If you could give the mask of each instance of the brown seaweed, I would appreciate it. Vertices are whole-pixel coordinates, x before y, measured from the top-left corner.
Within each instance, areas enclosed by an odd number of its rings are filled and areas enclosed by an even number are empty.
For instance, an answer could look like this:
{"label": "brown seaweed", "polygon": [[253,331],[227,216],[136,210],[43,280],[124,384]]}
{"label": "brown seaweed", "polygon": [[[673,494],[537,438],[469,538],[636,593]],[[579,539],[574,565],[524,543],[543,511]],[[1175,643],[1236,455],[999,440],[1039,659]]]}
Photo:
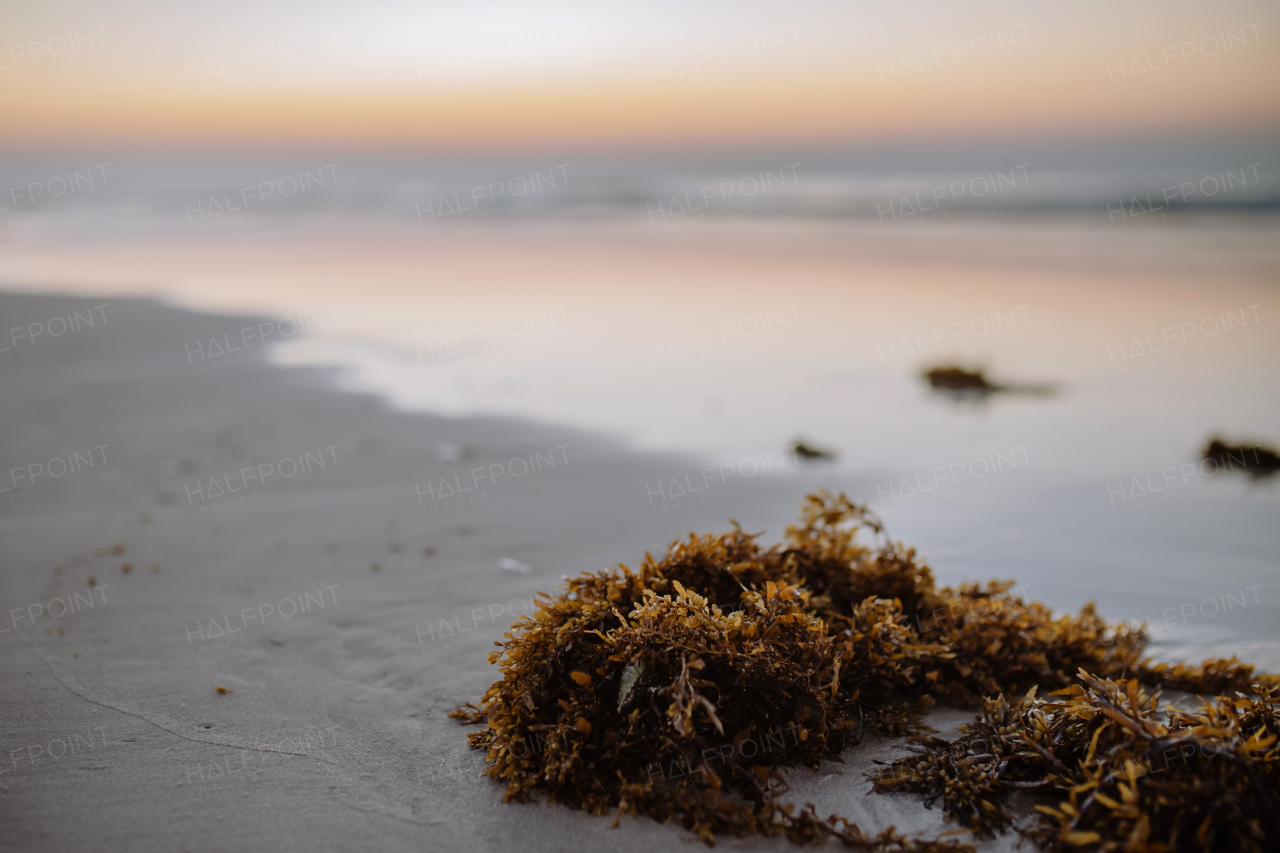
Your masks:
{"label": "brown seaweed", "polygon": [[1034,690],[1012,705],[1002,696],[984,701],[984,712],[951,743],[935,738],[916,738],[921,751],[876,773],[876,791],[912,791],[942,802],[948,818],[985,836],[1015,823],[1005,805],[1014,792],[1035,794],[1037,822],[1020,830],[1048,851],[1088,849],[1140,851],[1271,851],[1280,846],[1280,822],[1274,817],[1280,802],[1280,726],[1275,712],[1280,690],[1275,683],[1258,685],[1259,697],[1220,697],[1197,712],[1170,706],[1159,709],[1159,693],[1148,696],[1135,680],[1101,680],[1081,671],[1078,684],[1037,699]]}
{"label": "brown seaweed", "polygon": [[921,373],[932,390],[959,399],[984,400],[993,394],[1012,394],[1028,396],[1051,396],[1056,393],[1056,387],[1050,383],[998,383],[988,379],[982,367],[971,370],[952,364],[945,364],[926,369]]}
{"label": "brown seaweed", "polygon": [[[570,579],[554,597],[543,595],[534,614],[517,622],[489,658],[503,674],[476,706],[456,709],[453,717],[486,727],[468,737],[473,747],[487,751],[486,775],[506,784],[506,801],[528,801],[538,792],[575,809],[678,821],[711,844],[716,834],[782,835],[799,844],[835,837],[851,848],[870,851],[972,849],[960,841],[908,839],[891,830],[871,837],[837,814],[826,818],[784,801],[788,789],[780,770],[836,759],[865,735],[911,735],[924,754],[906,759],[877,777],[878,790],[916,791],[945,801],[948,815],[972,832],[993,832],[1011,824],[998,798],[1028,782],[1056,792],[1058,768],[1031,745],[1040,765],[981,767],[982,780],[956,791],[942,769],[958,747],[925,735],[920,716],[934,703],[981,704],[997,729],[1044,715],[1034,691],[1081,691],[1077,678],[1138,679],[1181,689],[1267,689],[1268,678],[1233,660],[1196,669],[1143,662],[1144,632],[1105,622],[1089,604],[1077,615],[1056,615],[1045,606],[1010,595],[1012,581],[937,588],[931,570],[911,549],[885,538],[881,523],[864,507],[821,491],[807,498],[783,542],[766,549],[740,527],[674,542],[662,558]],[[1028,693],[1023,705],[1009,706],[996,696]],[[1058,837],[1042,826],[1038,839],[1050,848]]]}
{"label": "brown seaweed", "polygon": [[792,447],[797,457],[807,461],[834,461],[838,455],[835,451],[826,449],[809,443],[799,438],[793,443]]}
{"label": "brown seaweed", "polygon": [[1003,390],[1002,386],[990,382],[982,369],[971,371],[955,366],[939,366],[928,370],[923,374],[934,390],[988,394]]}
{"label": "brown seaweed", "polygon": [[1215,462],[1219,470],[1242,471],[1255,480],[1267,479],[1280,471],[1280,454],[1270,448],[1257,444],[1231,445],[1215,437],[1211,439],[1201,454],[1204,460]]}

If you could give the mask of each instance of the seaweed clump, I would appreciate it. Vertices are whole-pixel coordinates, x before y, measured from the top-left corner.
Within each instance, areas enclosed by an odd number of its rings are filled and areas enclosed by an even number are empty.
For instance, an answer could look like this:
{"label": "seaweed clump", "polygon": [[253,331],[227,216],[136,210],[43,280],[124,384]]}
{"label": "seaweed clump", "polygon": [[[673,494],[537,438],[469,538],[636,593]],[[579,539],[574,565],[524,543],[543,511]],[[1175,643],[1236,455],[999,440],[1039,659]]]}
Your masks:
{"label": "seaweed clump", "polygon": [[1280,472],[1280,454],[1270,448],[1256,444],[1231,445],[1215,437],[1211,439],[1203,451],[1202,456],[1204,460],[1215,462],[1218,468],[1224,468],[1229,471],[1242,470],[1254,480],[1266,479]]}
{"label": "seaweed clump", "polygon": [[[944,796],[949,814],[971,832],[991,832],[1008,826],[997,797],[1029,780],[1058,793],[1077,784],[1051,761],[1022,771],[997,762],[990,787],[958,787],[942,775],[955,747],[927,735],[920,716],[936,702],[982,704],[987,715],[1004,706],[1003,693],[1029,696],[1001,719],[1013,738],[1024,713],[1035,720],[1034,691],[1076,690],[1076,672],[1107,679],[1134,677],[1159,685],[1246,688],[1257,680],[1250,668],[1233,660],[1203,668],[1155,666],[1140,660],[1146,639],[1142,631],[1106,623],[1087,605],[1080,614],[1057,616],[1044,606],[1011,595],[1012,581],[937,588],[930,570],[912,550],[885,538],[881,524],[866,508],[819,491],[802,504],[800,524],[788,528],[783,542],[766,549],[741,528],[675,541],[660,560],[647,553],[640,566],[577,576],[515,625],[489,659],[503,674],[479,702],[453,711],[454,718],[487,725],[468,737],[472,747],[487,750],[486,775],[506,784],[506,801],[529,801],[539,790],[555,802],[596,814],[637,815],[680,822],[710,844],[718,834],[782,835],[799,844],[835,838],[851,849],[870,851],[972,850],[963,841],[907,838],[890,829],[872,837],[844,818],[785,802],[788,787],[779,770],[834,759],[867,734],[910,736],[924,754],[909,757],[877,780],[877,788]],[[863,530],[873,535],[876,545],[858,541]],[[1082,808],[1064,800],[1055,809]]]}
{"label": "seaweed clump", "polygon": [[985,395],[1003,390],[1002,386],[989,381],[981,369],[970,371],[960,367],[949,365],[936,367],[926,371],[924,376],[934,390],[954,392],[965,392]]}
{"label": "seaweed clump", "polygon": [[946,394],[955,399],[982,401],[994,394],[1011,394],[1027,396],[1046,397],[1054,395],[1057,389],[1052,383],[998,383],[988,379],[982,367],[971,370],[953,364],[943,364],[924,370],[922,374],[932,391]]}

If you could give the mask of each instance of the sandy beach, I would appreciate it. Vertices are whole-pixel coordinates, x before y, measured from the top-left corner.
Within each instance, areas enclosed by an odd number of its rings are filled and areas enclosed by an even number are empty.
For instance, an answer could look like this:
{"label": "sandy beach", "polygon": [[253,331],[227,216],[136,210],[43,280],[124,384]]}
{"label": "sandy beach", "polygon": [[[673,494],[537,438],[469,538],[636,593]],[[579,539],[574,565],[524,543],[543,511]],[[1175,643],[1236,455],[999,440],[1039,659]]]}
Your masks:
{"label": "sandy beach", "polygon": [[[721,529],[727,516],[776,535],[820,474],[791,470],[719,490],[713,501],[660,514],[653,513],[643,485],[670,472],[699,471],[697,460],[641,454],[590,434],[545,425],[492,419],[448,419],[394,411],[375,398],[336,391],[322,371],[270,367],[248,346],[243,362],[192,375],[187,345],[232,340],[260,318],[213,317],[126,298],[106,301],[105,323],[26,341],[0,373],[6,478],[3,520],[3,733],[1,848],[18,850],[430,849],[645,850],[690,842],[679,826],[628,819],[615,831],[607,820],[548,805],[502,805],[500,786],[481,776],[482,756],[466,748],[466,729],[444,715],[458,703],[477,699],[496,675],[484,658],[505,627],[563,575],[631,562],[687,530]],[[868,761],[897,754],[889,744],[866,744],[847,764],[793,772],[796,800],[853,817],[869,829],[940,832],[940,815],[897,797],[865,797]],[[24,325],[88,312],[102,301],[6,294],[0,314]],[[776,849],[778,842],[724,839],[729,849]],[[968,715],[944,711],[934,719],[943,727]]]}

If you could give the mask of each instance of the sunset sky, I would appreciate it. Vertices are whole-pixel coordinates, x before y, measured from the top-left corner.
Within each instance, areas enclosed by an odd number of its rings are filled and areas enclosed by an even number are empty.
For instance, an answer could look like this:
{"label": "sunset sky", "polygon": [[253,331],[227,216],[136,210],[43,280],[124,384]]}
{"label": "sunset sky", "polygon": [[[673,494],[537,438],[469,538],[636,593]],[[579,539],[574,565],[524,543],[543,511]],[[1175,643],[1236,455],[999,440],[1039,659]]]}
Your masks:
{"label": "sunset sky", "polygon": [[554,2],[268,2],[240,0],[210,5],[134,0],[95,5],[71,0],[9,0],[0,37],[0,145],[14,151],[94,147],[200,149],[316,146],[456,150],[573,146],[601,149],[723,149],[728,146],[857,144],[906,139],[944,144],[960,139],[1157,136],[1163,131],[1219,136],[1271,133],[1280,122],[1280,6],[1256,0],[1035,3],[1010,1],[878,3]]}

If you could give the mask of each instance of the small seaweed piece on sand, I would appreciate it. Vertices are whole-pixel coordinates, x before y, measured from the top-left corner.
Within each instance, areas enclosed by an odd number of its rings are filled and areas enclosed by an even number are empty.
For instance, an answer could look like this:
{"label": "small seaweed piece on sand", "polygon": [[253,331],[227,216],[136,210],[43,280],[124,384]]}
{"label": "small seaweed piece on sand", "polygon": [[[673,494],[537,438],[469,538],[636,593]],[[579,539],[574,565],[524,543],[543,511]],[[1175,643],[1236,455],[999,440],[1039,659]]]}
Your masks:
{"label": "small seaweed piece on sand", "polygon": [[813,445],[799,438],[795,440],[792,446],[796,456],[807,461],[834,461],[837,457],[837,452]]}
{"label": "small seaweed piece on sand", "polygon": [[959,399],[984,400],[995,393],[1027,396],[1046,397],[1054,395],[1058,389],[1052,383],[996,383],[987,378],[982,367],[971,370],[955,365],[940,365],[922,371],[932,390]]}
{"label": "small seaweed piece on sand", "polygon": [[[677,820],[711,845],[716,835],[782,835],[799,844],[835,838],[863,852],[971,850],[966,842],[904,838],[892,830],[870,837],[838,814],[821,819],[812,808],[784,802],[788,789],[780,770],[836,759],[865,735],[911,735],[932,754],[950,757],[951,744],[925,737],[920,716],[937,701],[1001,708],[985,697],[1073,688],[1078,670],[1106,679],[1136,676],[1157,684],[1237,687],[1259,681],[1250,668],[1231,660],[1200,671],[1143,662],[1144,632],[1107,623],[1088,606],[1078,615],[1055,615],[1045,606],[1010,595],[1011,581],[937,588],[930,570],[912,549],[886,539],[881,523],[864,507],[820,491],[805,498],[799,524],[788,528],[783,542],[766,549],[741,528],[675,541],[660,560],[648,554],[638,568],[579,575],[516,624],[490,658],[503,674],[476,705],[457,708],[451,716],[486,728],[468,736],[472,747],[487,750],[486,775],[506,784],[506,801],[526,801],[541,791],[553,801],[596,814],[645,815],[660,821]],[[988,832],[1008,826],[996,796],[1025,780],[1048,788],[1056,777],[991,777],[991,797],[963,800],[923,764],[900,767],[882,789],[941,795],[928,786],[941,783],[951,814],[969,831]]]}
{"label": "small seaweed piece on sand", "polygon": [[972,371],[953,365],[935,367],[925,371],[924,376],[935,390],[988,394],[1003,390],[1002,386],[994,384],[988,381],[982,368]]}
{"label": "small seaweed piece on sand", "polygon": [[1231,471],[1242,470],[1255,480],[1271,477],[1280,471],[1280,454],[1270,448],[1257,444],[1230,445],[1216,437],[1211,439],[1202,454],[1204,460],[1213,460],[1219,468]]}

